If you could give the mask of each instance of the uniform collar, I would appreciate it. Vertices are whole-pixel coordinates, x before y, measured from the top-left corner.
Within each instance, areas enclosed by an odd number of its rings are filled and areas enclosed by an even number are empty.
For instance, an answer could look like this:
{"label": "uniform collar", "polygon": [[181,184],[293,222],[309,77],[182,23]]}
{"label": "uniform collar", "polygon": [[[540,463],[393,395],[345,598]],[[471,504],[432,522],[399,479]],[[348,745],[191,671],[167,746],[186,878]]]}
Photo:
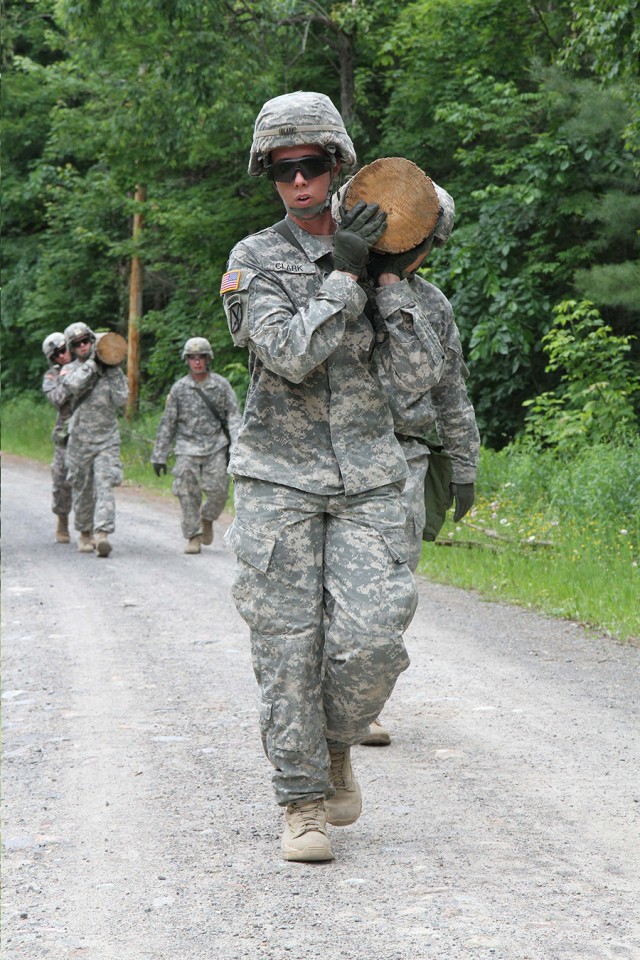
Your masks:
{"label": "uniform collar", "polygon": [[287,225],[311,262],[315,262],[327,254],[326,239],[326,235],[321,239],[310,233],[302,228],[287,215],[286,220]]}

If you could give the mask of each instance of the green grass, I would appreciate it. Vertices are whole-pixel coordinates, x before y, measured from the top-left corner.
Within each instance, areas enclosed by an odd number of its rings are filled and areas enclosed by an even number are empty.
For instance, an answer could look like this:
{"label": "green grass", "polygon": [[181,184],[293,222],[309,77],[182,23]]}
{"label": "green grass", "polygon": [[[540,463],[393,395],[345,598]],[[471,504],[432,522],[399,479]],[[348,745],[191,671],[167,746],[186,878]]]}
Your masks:
{"label": "green grass", "polygon": [[640,508],[637,478],[640,474],[640,445],[627,451],[591,448],[578,460],[562,464],[549,455],[482,451],[477,498],[470,515],[454,526],[450,515],[436,544],[424,544],[418,571],[432,580],[478,591],[485,598],[511,602],[558,617],[574,620],[624,641],[640,641],[640,616],[638,598],[640,591],[638,515]]}
{"label": "green grass", "polygon": [[51,462],[53,447],[52,448],[51,433],[55,420],[55,412],[52,407],[25,400],[2,404],[2,447],[4,451],[28,457],[43,462]]}
{"label": "green grass", "polygon": [[551,615],[578,621],[623,640],[640,640],[640,622],[638,612],[638,592],[640,585],[637,572],[623,556],[603,564],[598,558],[572,551],[566,544],[548,550],[530,551],[511,546],[502,546],[496,550],[482,544],[470,549],[424,544],[419,571],[433,581],[450,584],[477,591],[486,598],[511,602]]}
{"label": "green grass", "polygon": [[[515,603],[538,612],[577,621],[598,632],[604,632],[621,641],[640,642],[640,616],[637,599],[640,594],[640,532],[637,519],[640,515],[640,443],[629,449],[591,448],[573,462],[559,462],[549,455],[531,454],[511,449],[498,453],[482,450],[476,501],[470,516],[454,526],[450,514],[437,543],[424,544],[419,572],[433,581],[475,590],[484,598]],[[43,404],[24,399],[3,406],[2,439],[4,450],[45,462],[52,460],[50,435],[55,411]],[[156,478],[149,462],[160,411],[142,415],[132,424],[122,421],[122,456],[126,486],[140,486],[171,497],[171,476]]]}
{"label": "green grass", "polygon": [[[2,415],[2,448],[5,452],[16,454],[47,463],[52,459],[52,449],[51,433],[55,420],[55,410],[49,405],[27,399],[20,399],[3,404]],[[149,461],[161,412],[139,417],[133,425],[121,420],[121,457],[123,465],[125,486],[142,486],[160,493],[171,495],[172,476],[168,475],[157,479]]]}

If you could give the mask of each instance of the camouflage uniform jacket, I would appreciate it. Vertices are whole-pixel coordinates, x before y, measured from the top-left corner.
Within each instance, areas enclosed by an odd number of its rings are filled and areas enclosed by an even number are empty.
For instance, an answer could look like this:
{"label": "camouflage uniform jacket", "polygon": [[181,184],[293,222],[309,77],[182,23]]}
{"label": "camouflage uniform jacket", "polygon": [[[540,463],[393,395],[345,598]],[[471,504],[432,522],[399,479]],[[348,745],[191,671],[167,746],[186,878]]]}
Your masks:
{"label": "camouflage uniform jacket", "polygon": [[210,372],[207,378],[198,382],[189,374],[175,383],[168,394],[163,415],[159,424],[151,461],[165,463],[174,442],[176,455],[199,456],[210,456],[226,446],[228,442],[221,423],[210,410],[198,391],[201,390],[207,394],[219,412],[229,432],[231,446],[236,440],[241,419],[238,401],[232,387],[224,377]]}
{"label": "camouflage uniform jacket", "polygon": [[223,283],[225,313],[235,345],[249,348],[250,383],[242,425],[231,457],[230,472],[325,495],[355,494],[406,478],[406,463],[394,434],[392,417],[377,372],[383,364],[395,389],[415,391],[438,382],[445,359],[442,345],[416,301],[415,295],[407,280],[376,290],[376,309],[365,314],[367,295],[360,285],[332,267],[325,238],[314,237],[287,218],[287,223],[302,249],[292,244],[271,228],[244,239],[232,250]]}
{"label": "camouflage uniform jacket", "polygon": [[69,432],[75,443],[98,449],[119,442],[119,430],[117,413],[124,410],[129,393],[127,380],[122,370],[116,366],[103,368],[91,357],[85,361],[75,360],[67,365],[61,377],[61,381],[68,396],[73,401],[73,411],[69,424]]}
{"label": "camouflage uniform jacket", "polygon": [[[422,309],[428,316],[445,351],[445,361],[441,377],[436,385],[416,396],[409,397],[394,390],[389,382],[385,382],[397,434],[407,438],[428,438],[436,430],[441,443],[452,459],[452,481],[460,483],[474,482],[476,478],[480,441],[473,407],[467,393],[466,382],[469,372],[464,361],[458,328],[455,323],[451,305],[443,293],[432,284],[419,277],[414,277],[409,282]],[[402,440],[406,459],[425,453],[424,444]]]}
{"label": "camouflage uniform jacket", "polygon": [[72,402],[61,381],[60,376],[61,366],[53,363],[44,374],[42,385],[43,392],[48,401],[57,409],[56,421],[52,433],[52,438],[55,444],[64,445],[68,438],[68,425],[72,410]]}

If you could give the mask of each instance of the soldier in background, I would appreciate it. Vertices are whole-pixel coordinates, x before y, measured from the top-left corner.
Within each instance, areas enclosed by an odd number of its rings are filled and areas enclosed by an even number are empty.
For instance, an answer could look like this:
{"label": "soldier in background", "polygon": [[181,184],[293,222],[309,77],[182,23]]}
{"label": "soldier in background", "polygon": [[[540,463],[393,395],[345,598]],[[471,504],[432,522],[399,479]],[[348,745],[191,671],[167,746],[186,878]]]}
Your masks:
{"label": "soldier in background", "polygon": [[233,595],[238,610],[250,627],[254,669],[261,691],[260,725],[265,751],[274,768],[273,781],[277,803],[286,809],[281,849],[286,860],[320,861],[334,858],[325,824],[344,826],[357,820],[363,802],[351,765],[350,747],[361,739],[393,690],[397,677],[410,664],[402,637],[415,611],[417,591],[407,562],[401,489],[408,470],[394,431],[391,413],[376,375],[377,364],[385,363],[395,386],[416,390],[438,381],[443,351],[405,281],[382,273],[376,282],[376,314],[366,315],[367,296],[361,284],[370,249],[385,229],[386,214],[375,204],[357,203],[338,228],[331,214],[331,193],[341,169],[356,164],[354,148],[335,105],[323,94],[298,92],[268,100],[256,120],[248,173],[271,178],[288,214],[284,221],[243,240],[233,249],[220,287],[234,344],[248,349],[251,380],[242,425],[229,463],[235,482],[235,519],[225,538],[238,557]]}
{"label": "soldier in background", "polygon": [[124,410],[129,394],[127,380],[120,367],[103,364],[95,355],[96,335],[84,322],[77,322],[68,326],[63,333],[74,360],[62,370],[60,380],[73,409],[69,424],[69,440],[66,453],[68,475],[72,485],[75,528],[80,532],[78,543],[78,551],[90,553],[95,549],[99,557],[108,557],[113,547],[108,538],[115,528],[115,498],[112,489],[122,482],[118,413]]}
{"label": "soldier in background", "polygon": [[[453,227],[455,211],[453,198],[444,190],[434,183],[442,213],[434,232],[432,242],[428,242],[415,258],[405,255],[374,255],[370,258],[369,269],[373,276],[382,268],[396,272],[399,277],[406,278],[418,301],[429,318],[445,352],[445,363],[438,382],[418,398],[407,399],[403,394],[393,389],[383,371],[381,376],[393,415],[395,430],[409,468],[409,475],[401,496],[406,515],[405,533],[409,550],[408,561],[412,571],[416,571],[420,559],[425,518],[424,488],[429,462],[429,452],[425,440],[436,438],[451,458],[452,472],[451,503],[455,502],[454,521],[458,522],[472,507],[480,444],[474,409],[466,390],[466,381],[469,372],[464,361],[459,333],[449,301],[438,288],[417,275],[417,270],[424,262],[433,246],[442,246],[448,241]],[[361,740],[362,745],[376,746],[390,744],[390,734],[378,718],[371,724],[367,736]]]}
{"label": "soldier in background", "polygon": [[230,444],[235,443],[241,419],[238,401],[231,385],[224,377],[210,371],[213,352],[209,341],[201,336],[187,339],[181,355],[190,372],[173,385],[167,397],[164,414],[159,424],[151,460],[156,476],[167,473],[167,460],[171,449],[175,444],[175,465],[172,471],[174,478],[172,490],[179,500],[182,512],[182,532],[187,542],[184,552],[188,554],[200,554],[202,544],[209,545],[213,540],[213,523],[221,513],[227,500],[229,479],[227,471]]}
{"label": "soldier in background", "polygon": [[68,423],[71,413],[71,402],[60,382],[60,372],[62,367],[70,362],[71,356],[63,333],[53,332],[44,339],[42,349],[49,366],[43,377],[42,388],[44,395],[57,411],[56,421],[52,433],[54,448],[54,457],[51,465],[52,485],[52,512],[58,517],[55,535],[57,543],[70,543],[68,520],[72,505],[72,494],[71,485],[68,479],[65,458],[65,450],[68,440]]}

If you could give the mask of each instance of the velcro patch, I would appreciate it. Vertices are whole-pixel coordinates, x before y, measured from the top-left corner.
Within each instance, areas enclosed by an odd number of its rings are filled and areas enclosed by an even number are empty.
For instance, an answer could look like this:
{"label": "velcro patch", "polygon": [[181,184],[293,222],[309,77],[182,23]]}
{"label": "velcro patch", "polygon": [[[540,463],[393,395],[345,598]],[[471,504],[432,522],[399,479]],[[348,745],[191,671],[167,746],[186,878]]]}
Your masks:
{"label": "velcro patch", "polygon": [[236,334],[239,331],[242,324],[243,315],[243,311],[241,303],[237,302],[229,305],[229,325],[232,334]]}
{"label": "velcro patch", "polygon": [[220,288],[220,296],[228,292],[237,290],[240,285],[242,270],[230,270],[223,275]]}

